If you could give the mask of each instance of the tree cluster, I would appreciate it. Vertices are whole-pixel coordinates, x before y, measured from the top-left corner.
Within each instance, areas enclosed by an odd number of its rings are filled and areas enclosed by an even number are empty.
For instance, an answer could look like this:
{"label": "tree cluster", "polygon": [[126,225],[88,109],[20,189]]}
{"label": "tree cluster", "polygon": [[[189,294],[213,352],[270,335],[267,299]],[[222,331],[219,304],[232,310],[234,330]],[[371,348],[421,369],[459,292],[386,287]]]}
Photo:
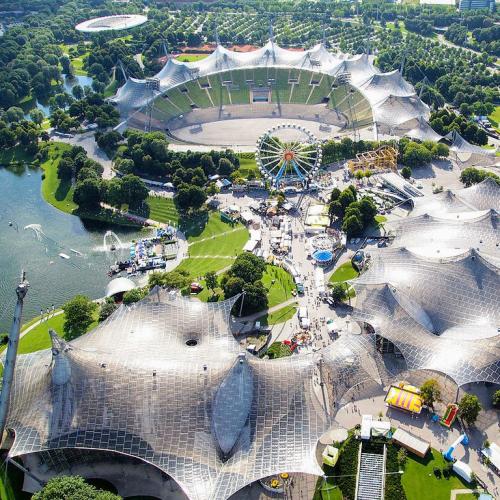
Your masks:
{"label": "tree cluster", "polygon": [[243,300],[242,315],[248,315],[266,309],[268,305],[267,291],[262,282],[262,278],[266,268],[266,264],[263,260],[251,253],[242,253],[236,259],[231,267],[222,277],[220,281],[226,299],[245,292],[244,298],[239,300],[235,305],[235,311],[238,315],[241,305],[240,301]]}
{"label": "tree cluster", "polygon": [[157,132],[144,133],[137,131],[130,130],[125,133],[126,139],[126,146],[120,153],[115,161],[116,168],[123,173],[135,173],[139,175],[164,180],[169,180],[173,183],[177,190],[174,200],[180,210],[199,209],[205,203],[207,196],[205,190],[208,181],[208,177],[217,174],[223,176],[230,176],[239,165],[239,158],[230,150],[222,151],[212,151],[208,153],[192,152],[176,152],[169,149],[169,144],[164,134]]}
{"label": "tree cluster", "polygon": [[456,130],[464,139],[473,144],[484,145],[488,143],[488,137],[485,131],[473,122],[469,121],[466,117],[444,109],[431,113],[430,122],[433,129],[438,133],[444,135]]}
{"label": "tree cluster", "polygon": [[0,119],[0,149],[9,149],[17,145],[22,146],[29,154],[36,154],[38,147],[38,140],[41,134],[40,130],[35,123],[23,119],[20,121],[17,120],[9,122],[4,120],[5,117],[8,121],[11,116],[12,107]]}
{"label": "tree cluster", "polygon": [[368,141],[364,140],[354,141],[348,137],[344,137],[341,141],[330,140],[324,143],[322,147],[323,157],[323,163],[327,164],[347,159],[354,158],[359,153],[376,149],[382,145],[386,144],[393,145],[393,142]]}
{"label": "tree cluster", "polygon": [[349,237],[361,234],[363,230],[374,222],[374,218],[377,212],[377,209],[373,201],[370,197],[365,196],[358,200],[355,186],[351,185],[342,191],[336,188],[332,191],[330,199],[329,211],[330,217],[334,217],[342,221],[342,229]]}
{"label": "tree cluster", "polygon": [[399,143],[399,150],[400,162],[407,167],[413,168],[426,165],[430,163],[432,159],[445,158],[449,156],[449,149],[447,145],[442,143],[430,141],[416,142],[406,138],[402,138]]}
{"label": "tree cluster", "polygon": [[56,476],[49,480],[45,486],[38,492],[33,495],[32,500],[64,500],[68,499],[77,500],[121,500],[121,497],[110,492],[98,489],[85,481],[81,476]]}
{"label": "tree cluster", "polygon": [[57,175],[60,179],[66,181],[75,181],[73,199],[82,209],[93,210],[98,209],[101,202],[118,207],[126,203],[132,208],[138,208],[148,196],[149,191],[142,180],[137,176],[130,174],[108,180],[102,178],[103,168],[99,163],[87,157],[86,151],[81,146],[74,146],[63,153],[58,165]]}
{"label": "tree cluster", "polygon": [[469,167],[464,169],[461,173],[460,177],[460,181],[467,187],[481,182],[487,178],[493,178],[500,186],[500,177],[493,172],[488,171],[471,167]]}

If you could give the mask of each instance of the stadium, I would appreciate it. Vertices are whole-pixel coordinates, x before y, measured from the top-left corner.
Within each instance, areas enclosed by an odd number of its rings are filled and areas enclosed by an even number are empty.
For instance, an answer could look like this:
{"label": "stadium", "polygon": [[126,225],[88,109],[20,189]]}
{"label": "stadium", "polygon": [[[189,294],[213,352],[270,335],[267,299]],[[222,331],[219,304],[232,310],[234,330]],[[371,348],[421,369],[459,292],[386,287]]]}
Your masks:
{"label": "stadium", "polygon": [[85,33],[96,33],[105,31],[129,29],[143,24],[147,21],[147,17],[142,15],[124,15],[114,15],[95,18],[82,22],[75,26],[75,30]]}
{"label": "stadium", "polygon": [[[180,140],[202,144],[221,144],[221,139],[227,145],[253,143],[270,124],[270,119],[291,120],[305,124],[319,137],[330,137],[333,131],[371,139],[386,136],[408,136],[420,139],[435,139],[436,134],[428,124],[429,108],[417,95],[413,86],[404,80],[399,70],[382,74],[374,65],[372,56],[366,54],[352,55],[330,53],[323,43],[305,51],[289,50],[280,47],[271,39],[264,47],[250,52],[236,52],[225,48],[219,43],[207,58],[194,62],[180,62],[170,57],[163,68],[152,78],[142,80],[129,78],[112,99],[117,106],[123,119],[118,128],[132,127],[144,130],[160,130]],[[253,120],[252,126],[234,127],[234,120]]]}

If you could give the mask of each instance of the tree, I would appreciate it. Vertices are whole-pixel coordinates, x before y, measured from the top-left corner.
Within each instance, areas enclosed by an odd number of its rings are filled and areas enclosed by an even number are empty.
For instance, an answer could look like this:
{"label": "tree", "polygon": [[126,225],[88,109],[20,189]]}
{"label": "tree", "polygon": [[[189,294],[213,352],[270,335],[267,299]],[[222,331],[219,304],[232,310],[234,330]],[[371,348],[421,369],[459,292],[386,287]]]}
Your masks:
{"label": "tree", "polygon": [[74,98],[78,100],[82,99],[84,95],[83,88],[79,85],[77,84],[72,87],[72,94]]}
{"label": "tree", "polygon": [[199,209],[205,202],[207,197],[205,191],[201,187],[192,185],[185,184],[181,184],[177,191],[176,195],[174,197],[174,202],[180,209],[184,210],[195,209]]}
{"label": "tree", "polygon": [[34,500],[119,500],[122,498],[110,492],[99,490],[92,485],[86,483],[82,477],[78,476],[58,476],[49,480],[42,490],[34,494],[32,498]]}
{"label": "tree", "polygon": [[97,304],[93,302],[87,297],[83,295],[77,295],[63,305],[63,307],[65,318],[63,328],[67,338],[74,338],[86,332],[87,330],[94,320],[93,315],[97,308]]}
{"label": "tree", "polygon": [[355,215],[351,215],[345,218],[342,224],[342,231],[344,231],[348,237],[359,235],[363,230],[363,224],[359,217]]}
{"label": "tree", "polygon": [[33,122],[38,126],[40,126],[43,122],[44,118],[44,114],[43,113],[40,109],[36,108],[30,111],[30,117]]}
{"label": "tree", "polygon": [[226,299],[234,296],[242,292],[244,288],[245,282],[242,278],[229,276],[227,274],[222,281],[222,285],[224,296]]}
{"label": "tree", "polygon": [[239,255],[234,262],[228,272],[228,274],[234,277],[241,278],[246,283],[252,283],[261,279],[266,268],[266,264],[263,260],[251,253],[246,252]]}
{"label": "tree", "polygon": [[495,408],[500,408],[500,390],[498,390],[493,394],[492,403]]}
{"label": "tree", "polygon": [[249,283],[245,284],[244,289],[245,294],[243,299],[243,303],[242,314],[245,315],[252,314],[259,311],[266,309],[268,305],[267,291],[261,281],[257,281],[254,283]]}
{"label": "tree", "polygon": [[420,388],[422,398],[425,404],[430,407],[433,408],[434,403],[441,401],[441,390],[438,381],[434,379],[429,379],[424,382]]}
{"label": "tree", "polygon": [[101,200],[101,183],[100,179],[88,178],[84,180],[76,183],[73,199],[79,206],[89,209],[95,209],[99,204]]}
{"label": "tree", "polygon": [[124,138],[118,131],[112,130],[112,131],[101,133],[96,133],[95,135],[96,141],[99,147],[105,150],[110,151],[115,150],[119,142]]}
{"label": "tree", "polygon": [[126,174],[122,179],[122,185],[121,189],[124,203],[128,203],[131,207],[135,207],[140,206],[147,197],[149,193],[148,189],[142,180],[138,177],[132,174]]}
{"label": "tree", "polygon": [[332,286],[330,294],[333,300],[337,302],[341,302],[345,299],[346,295],[346,285],[342,283],[336,283]]}
{"label": "tree", "polygon": [[432,155],[430,151],[423,144],[419,144],[414,142],[409,142],[404,149],[402,156],[402,163],[406,166],[413,168],[427,164],[432,160]]}
{"label": "tree", "polygon": [[200,161],[201,166],[207,176],[213,175],[215,173],[216,169],[214,162],[212,158],[209,154],[205,154],[201,156]]}
{"label": "tree", "polygon": [[218,285],[218,281],[216,273],[214,271],[210,271],[205,274],[205,280],[207,288],[212,291],[212,295],[214,292]]}
{"label": "tree", "polygon": [[8,122],[13,123],[18,122],[24,119],[24,113],[22,109],[18,107],[13,106],[6,110],[5,116]]}
{"label": "tree", "polygon": [[458,413],[459,417],[465,421],[469,425],[473,425],[476,421],[480,412],[483,409],[477,396],[472,394],[465,394],[461,399],[459,403],[459,409]]}
{"label": "tree", "polygon": [[147,289],[138,288],[134,288],[134,289],[127,291],[123,296],[123,302],[126,306],[127,305],[137,302],[144,298],[147,293]]}
{"label": "tree", "polygon": [[412,173],[412,171],[410,167],[406,166],[404,167],[403,167],[401,171],[401,176],[402,174],[403,178],[408,179],[411,177]]}
{"label": "tree", "polygon": [[154,272],[149,274],[148,283],[149,288],[151,289],[155,286],[159,286],[171,289],[182,289],[189,285],[191,280],[190,276],[188,272],[183,270],[175,270],[168,272]]}
{"label": "tree", "polygon": [[106,302],[101,305],[101,307],[99,313],[99,322],[101,322],[108,318],[112,313],[116,310],[117,306],[114,302]]}
{"label": "tree", "polygon": [[218,170],[220,175],[224,176],[228,176],[233,172],[234,168],[234,166],[229,159],[225,158],[221,158],[219,161],[219,166]]}

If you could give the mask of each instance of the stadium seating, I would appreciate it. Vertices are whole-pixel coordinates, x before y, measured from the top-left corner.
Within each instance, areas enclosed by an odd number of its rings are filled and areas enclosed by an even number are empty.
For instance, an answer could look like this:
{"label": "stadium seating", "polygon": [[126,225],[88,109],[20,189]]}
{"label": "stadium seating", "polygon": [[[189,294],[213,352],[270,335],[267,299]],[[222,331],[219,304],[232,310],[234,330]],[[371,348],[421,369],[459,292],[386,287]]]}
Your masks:
{"label": "stadium seating", "polygon": [[271,90],[271,103],[278,106],[289,104],[321,105],[329,97],[327,108],[336,109],[347,117],[350,123],[354,122],[358,127],[372,123],[371,107],[361,93],[357,91],[351,92],[351,87],[332,88],[333,79],[328,75],[305,70],[269,67],[261,67],[226,71],[193,80],[167,91],[168,99],[163,96],[156,98],[154,109],[155,118],[165,121],[190,111],[195,107],[203,109],[231,105],[250,105],[252,100],[251,90],[259,88]]}

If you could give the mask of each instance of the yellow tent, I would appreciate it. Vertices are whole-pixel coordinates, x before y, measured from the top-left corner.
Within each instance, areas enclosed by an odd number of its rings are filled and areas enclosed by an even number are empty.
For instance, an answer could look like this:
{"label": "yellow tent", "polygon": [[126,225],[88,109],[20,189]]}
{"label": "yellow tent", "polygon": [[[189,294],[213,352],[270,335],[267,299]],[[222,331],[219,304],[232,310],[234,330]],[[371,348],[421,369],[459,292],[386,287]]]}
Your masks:
{"label": "yellow tent", "polygon": [[402,387],[391,386],[386,396],[385,401],[389,406],[411,412],[417,414],[421,413],[422,403],[422,398],[413,386],[406,385]]}

